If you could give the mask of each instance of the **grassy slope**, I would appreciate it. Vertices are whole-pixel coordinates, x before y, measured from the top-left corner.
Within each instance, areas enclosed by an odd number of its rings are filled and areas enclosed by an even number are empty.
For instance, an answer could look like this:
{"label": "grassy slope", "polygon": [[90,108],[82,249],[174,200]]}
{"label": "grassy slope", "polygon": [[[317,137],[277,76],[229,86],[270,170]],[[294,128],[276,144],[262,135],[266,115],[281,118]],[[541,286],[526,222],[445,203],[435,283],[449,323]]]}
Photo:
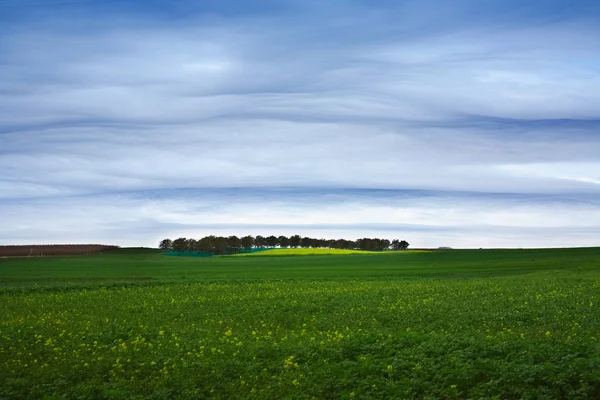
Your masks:
{"label": "grassy slope", "polygon": [[146,249],[141,251],[125,249],[99,255],[61,257],[0,259],[0,285],[61,282],[87,282],[158,281],[162,280],[192,281],[276,279],[336,279],[387,278],[421,276],[480,276],[530,273],[541,270],[591,269],[600,267],[600,248],[583,248],[578,249],[522,250],[459,250],[436,252],[414,252],[391,254],[314,255],[297,257],[220,257],[204,258],[163,256],[159,251]]}

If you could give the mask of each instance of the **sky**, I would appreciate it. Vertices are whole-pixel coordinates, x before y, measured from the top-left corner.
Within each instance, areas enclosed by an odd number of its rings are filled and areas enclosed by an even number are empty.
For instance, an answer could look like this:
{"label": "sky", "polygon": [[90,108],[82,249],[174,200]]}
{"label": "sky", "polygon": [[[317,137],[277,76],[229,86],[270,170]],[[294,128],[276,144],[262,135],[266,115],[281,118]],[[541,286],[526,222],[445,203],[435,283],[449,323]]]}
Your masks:
{"label": "sky", "polygon": [[600,3],[595,0],[564,1],[466,0],[300,0],[145,0],[0,0],[0,244],[93,243],[156,247],[161,238],[270,234],[353,239],[370,236],[406,240],[414,247],[448,247],[463,248],[600,246]]}

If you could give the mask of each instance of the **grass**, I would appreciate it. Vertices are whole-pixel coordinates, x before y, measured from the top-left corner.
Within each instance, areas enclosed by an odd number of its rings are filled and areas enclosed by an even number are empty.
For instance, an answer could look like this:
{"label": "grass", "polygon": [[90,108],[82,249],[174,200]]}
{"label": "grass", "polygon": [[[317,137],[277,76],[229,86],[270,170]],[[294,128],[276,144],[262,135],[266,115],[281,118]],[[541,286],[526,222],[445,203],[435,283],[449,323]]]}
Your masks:
{"label": "grass", "polygon": [[530,273],[538,271],[561,270],[596,270],[600,263],[600,247],[577,249],[523,250],[457,250],[438,252],[410,252],[342,255],[308,255],[301,257],[233,257],[229,256],[205,258],[164,256],[160,251],[149,249],[121,249],[98,255],[41,258],[33,257],[0,259],[0,287],[36,285],[44,286],[61,284],[86,285],[110,284],[116,282],[208,282],[224,280],[246,281],[250,280],[327,279],[341,280],[360,279],[385,279],[412,278],[420,276],[455,277],[475,277]]}
{"label": "grass", "polygon": [[95,256],[0,259],[0,398],[130,398],[134,399],[205,398],[299,398],[365,398],[600,399],[600,248],[542,250],[484,250],[386,254],[308,255],[301,257],[221,257],[205,258],[169,257],[150,250],[122,250]]}

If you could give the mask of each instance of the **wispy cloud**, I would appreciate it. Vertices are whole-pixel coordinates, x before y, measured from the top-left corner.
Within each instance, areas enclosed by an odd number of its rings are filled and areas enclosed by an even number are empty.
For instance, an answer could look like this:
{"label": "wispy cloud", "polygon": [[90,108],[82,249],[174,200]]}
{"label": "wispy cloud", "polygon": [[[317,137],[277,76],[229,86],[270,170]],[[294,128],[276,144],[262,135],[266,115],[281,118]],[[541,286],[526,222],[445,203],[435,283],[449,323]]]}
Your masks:
{"label": "wispy cloud", "polygon": [[[520,2],[431,1],[421,2],[192,2],[78,2],[26,1],[0,4],[11,18],[0,31],[0,216],[7,221],[0,229],[1,241],[43,241],[86,237],[68,233],[83,228],[92,236],[111,229],[110,238],[140,237],[138,243],[151,244],[166,228],[173,234],[189,228],[182,218],[214,226],[292,226],[306,220],[310,230],[354,225],[353,235],[365,230],[390,232],[381,224],[412,228],[423,245],[444,245],[448,242],[468,246],[475,225],[480,239],[472,247],[551,243],[545,228],[577,231],[570,243],[594,244],[600,222],[599,205],[585,200],[600,193],[600,63],[599,58],[600,6],[585,0],[569,7],[553,1],[542,2],[534,8]],[[252,191],[282,188],[338,189],[338,204],[319,209],[319,203],[288,196],[266,204],[275,212],[251,213],[263,200],[256,200]],[[217,188],[237,187],[237,206],[199,211],[193,207],[203,198],[178,196],[177,188],[196,188],[223,195]],[[365,200],[348,188],[428,190],[434,201],[410,196],[398,211],[393,204],[381,205],[376,194]],[[141,199],[135,193],[158,191],[168,200]],[[132,214],[137,219],[119,234],[111,230]],[[517,207],[501,193],[524,195]],[[515,237],[529,229],[537,230],[528,240]],[[447,193],[458,191],[470,193],[458,200]],[[574,196],[579,202],[564,204],[564,196]],[[554,199],[557,209],[548,208],[547,198]],[[449,235],[448,226],[459,238],[440,236]]]}
{"label": "wispy cloud", "polygon": [[112,242],[116,238],[127,244],[153,244],[165,236],[184,236],[199,237],[209,234],[310,234],[319,236],[356,238],[369,235],[409,239],[413,246],[500,247],[510,244],[526,247],[593,245],[600,228],[594,221],[600,220],[600,203],[596,196],[501,195],[415,191],[312,189],[205,189],[169,190],[38,199],[0,204],[0,208],[11,231],[0,232],[0,241],[12,243],[36,241],[51,236],[53,241],[68,242],[76,238],[81,241]]}

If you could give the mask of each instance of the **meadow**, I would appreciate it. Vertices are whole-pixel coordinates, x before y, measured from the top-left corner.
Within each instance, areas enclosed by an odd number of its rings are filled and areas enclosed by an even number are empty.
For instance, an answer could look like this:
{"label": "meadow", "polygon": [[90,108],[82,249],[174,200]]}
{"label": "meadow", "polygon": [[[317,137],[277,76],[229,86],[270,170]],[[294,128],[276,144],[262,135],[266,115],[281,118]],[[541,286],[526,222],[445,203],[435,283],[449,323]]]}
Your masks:
{"label": "meadow", "polygon": [[276,256],[259,254],[245,257],[167,257],[154,250],[125,249],[98,255],[64,257],[0,259],[0,399],[89,398],[121,399],[224,398],[312,398],[517,399],[600,399],[600,248],[540,250],[465,250],[335,255]]}

